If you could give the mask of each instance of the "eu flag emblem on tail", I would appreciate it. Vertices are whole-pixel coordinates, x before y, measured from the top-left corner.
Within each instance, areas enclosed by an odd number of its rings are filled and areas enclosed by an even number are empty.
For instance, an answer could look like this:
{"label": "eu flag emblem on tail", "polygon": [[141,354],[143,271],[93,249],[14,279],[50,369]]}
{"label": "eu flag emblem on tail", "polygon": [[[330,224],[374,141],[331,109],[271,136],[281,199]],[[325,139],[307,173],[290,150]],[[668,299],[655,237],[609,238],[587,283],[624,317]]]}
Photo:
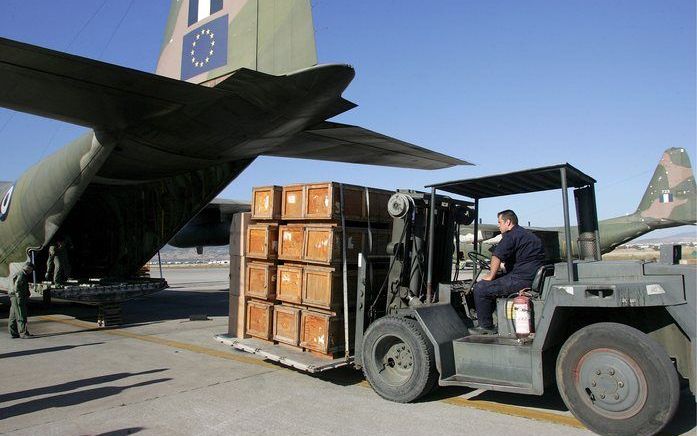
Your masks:
{"label": "eu flag emblem on tail", "polygon": [[216,68],[221,67],[227,64],[228,22],[228,15],[225,15],[198,27],[186,34],[183,39],[181,70],[181,79],[186,80],[199,74],[210,71]]}

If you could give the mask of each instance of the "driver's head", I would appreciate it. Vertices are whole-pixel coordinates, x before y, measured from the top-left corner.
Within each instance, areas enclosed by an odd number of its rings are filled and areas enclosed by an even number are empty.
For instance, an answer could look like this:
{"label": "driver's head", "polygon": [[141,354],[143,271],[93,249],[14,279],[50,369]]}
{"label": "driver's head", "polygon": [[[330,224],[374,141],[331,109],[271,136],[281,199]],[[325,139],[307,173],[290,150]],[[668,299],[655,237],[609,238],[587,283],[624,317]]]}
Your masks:
{"label": "driver's head", "polygon": [[497,213],[498,219],[498,227],[501,233],[503,234],[512,229],[516,225],[518,224],[518,218],[516,214],[511,210],[505,210]]}

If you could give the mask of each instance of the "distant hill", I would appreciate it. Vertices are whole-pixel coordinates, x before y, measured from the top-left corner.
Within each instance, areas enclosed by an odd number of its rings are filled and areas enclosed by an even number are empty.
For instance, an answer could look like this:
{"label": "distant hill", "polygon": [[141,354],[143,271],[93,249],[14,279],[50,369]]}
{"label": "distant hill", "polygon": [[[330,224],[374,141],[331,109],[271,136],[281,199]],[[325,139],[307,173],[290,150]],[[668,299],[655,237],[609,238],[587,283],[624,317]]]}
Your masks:
{"label": "distant hill", "polygon": [[653,245],[658,244],[666,244],[689,243],[697,243],[697,228],[693,231],[683,232],[672,235],[665,236],[659,237],[645,238],[639,238],[629,242],[628,244],[649,244]]}
{"label": "distant hill", "polygon": [[[212,247],[204,247],[201,255],[197,254],[195,248],[178,248],[167,245],[160,250],[160,254],[163,264],[175,264],[179,263],[194,264],[227,261],[229,260],[229,245]],[[158,259],[156,255],[149,263],[157,263]]]}

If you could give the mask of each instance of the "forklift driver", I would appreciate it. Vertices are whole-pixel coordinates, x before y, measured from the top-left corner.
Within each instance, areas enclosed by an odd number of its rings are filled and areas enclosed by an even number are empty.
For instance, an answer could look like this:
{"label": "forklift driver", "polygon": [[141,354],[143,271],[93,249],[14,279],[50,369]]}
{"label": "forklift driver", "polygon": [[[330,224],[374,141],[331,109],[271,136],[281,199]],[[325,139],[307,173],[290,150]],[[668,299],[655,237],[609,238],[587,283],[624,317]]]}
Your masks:
{"label": "forklift driver", "polygon": [[[492,313],[495,309],[496,298],[505,297],[531,286],[534,277],[537,271],[543,264],[545,256],[542,241],[531,232],[518,226],[518,218],[512,210],[505,210],[498,213],[498,226],[502,235],[502,241],[494,248],[489,274],[476,283],[474,287],[475,306],[479,323],[478,327],[468,329],[471,335],[488,335],[497,334],[497,330],[493,323]],[[497,278],[497,274],[502,263],[505,263],[506,273]]]}

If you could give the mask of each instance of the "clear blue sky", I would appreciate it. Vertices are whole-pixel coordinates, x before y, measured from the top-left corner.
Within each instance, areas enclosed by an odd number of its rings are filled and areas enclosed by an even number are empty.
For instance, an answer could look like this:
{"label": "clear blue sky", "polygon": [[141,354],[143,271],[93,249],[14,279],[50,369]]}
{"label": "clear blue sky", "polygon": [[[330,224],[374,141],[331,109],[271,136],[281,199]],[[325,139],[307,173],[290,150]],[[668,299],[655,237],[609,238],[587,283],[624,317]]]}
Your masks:
{"label": "clear blue sky", "polygon": [[[634,212],[664,148],[682,145],[696,163],[695,0],[567,0],[563,1],[373,0],[334,1],[314,0],[313,5],[319,62],[353,64],[358,74],[344,96],[360,106],[335,120],[355,124],[473,162],[478,166],[424,171],[276,158],[260,158],[220,195],[225,198],[248,199],[252,186],[332,180],[391,189],[399,187],[420,188],[429,183],[565,162],[570,163],[596,177],[600,219]],[[167,0],[3,0],[0,4],[0,36],[147,71],[154,72],[169,4]],[[61,147],[84,129],[0,108],[0,180],[14,180],[31,165]],[[541,226],[561,224],[558,193],[486,202],[482,205],[485,222],[495,221],[495,211],[510,206],[517,209],[522,220]]]}

